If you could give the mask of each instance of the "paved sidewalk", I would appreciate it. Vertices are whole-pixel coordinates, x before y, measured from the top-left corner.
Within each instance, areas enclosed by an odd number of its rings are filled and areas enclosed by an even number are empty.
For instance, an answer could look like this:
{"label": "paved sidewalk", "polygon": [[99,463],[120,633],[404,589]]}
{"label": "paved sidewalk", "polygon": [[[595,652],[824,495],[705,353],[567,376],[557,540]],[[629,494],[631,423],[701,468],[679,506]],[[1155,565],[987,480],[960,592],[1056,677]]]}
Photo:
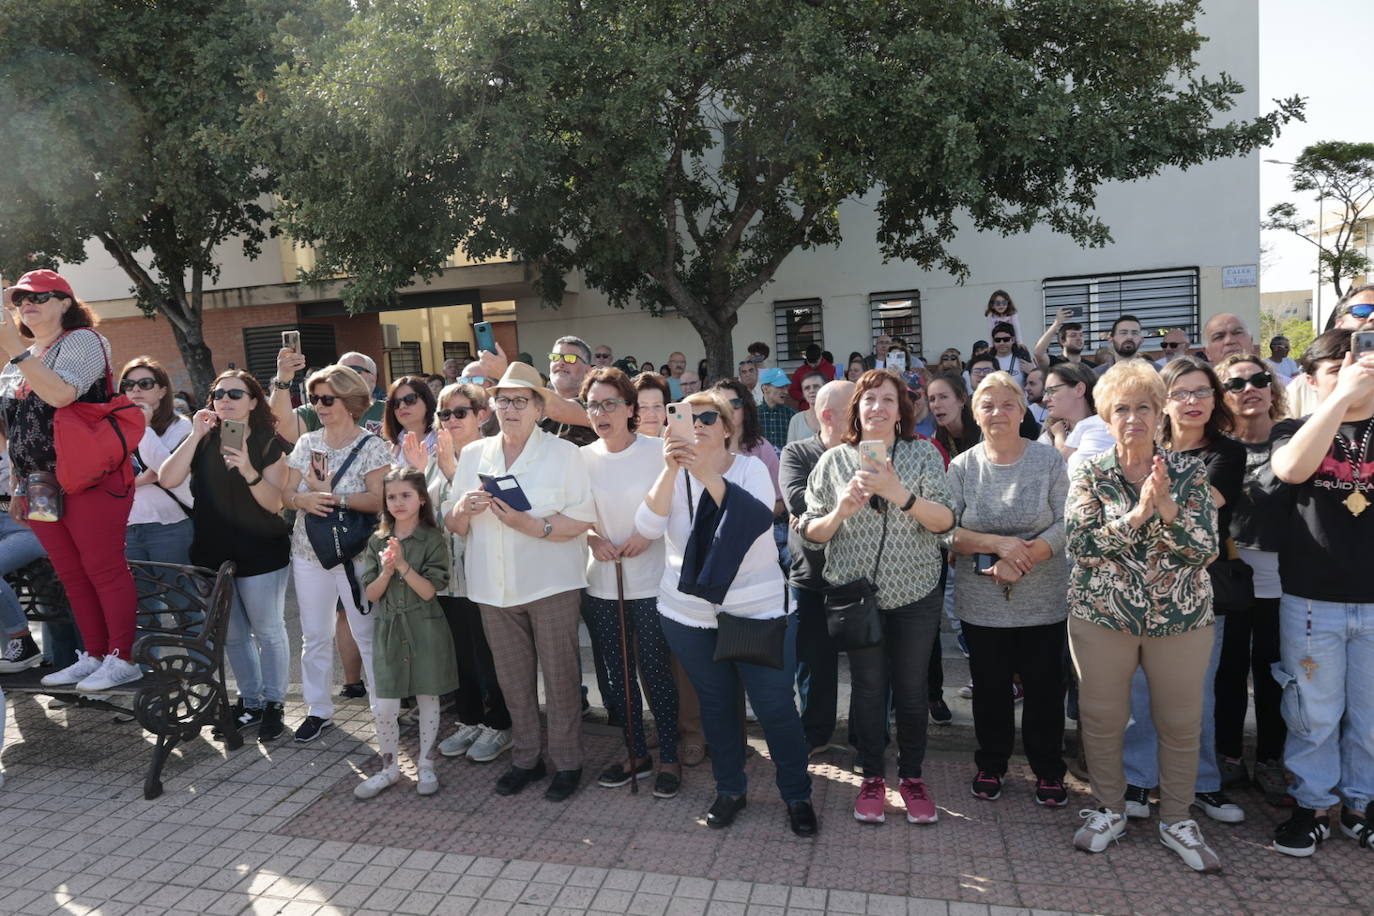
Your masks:
{"label": "paved sidewalk", "polygon": [[676,914],[893,913],[964,916],[1057,911],[1109,913],[1304,914],[1369,913],[1374,890],[1370,855],[1335,837],[1312,860],[1287,859],[1264,848],[1279,813],[1248,792],[1239,794],[1251,820],[1236,827],[1202,824],[1227,867],[1223,876],[1195,876],[1155,840],[1153,823],[1133,825],[1122,845],[1098,857],[1075,852],[1068,843],[1085,800],[1079,784],[1069,808],[1052,812],[1031,804],[1029,773],[1018,767],[1002,799],[991,804],[968,796],[968,752],[952,749],[968,739],[959,727],[940,737],[925,772],[942,814],[938,826],[908,826],[893,795],[886,825],[860,825],[849,814],[858,778],[848,771],[849,755],[836,750],[812,765],[822,833],[810,842],[788,833],[761,738],[750,764],[750,805],[731,830],[709,831],[700,820],[712,796],[708,766],[687,769],[684,792],[672,801],[594,786],[594,772],[621,752],[617,734],[603,726],[587,726],[585,787],[565,805],[545,802],[541,784],[510,800],[490,790],[506,759],[489,766],[448,759],[440,763],[441,792],[432,798],[418,798],[409,777],[370,803],[354,800],[351,787],[376,767],[366,706],[341,706],[337,728],[312,745],[250,745],[228,756],[207,738],[184,746],[166,767],[164,797],[149,803],[140,796],[148,745],[135,727],[94,709],[49,710],[33,698],[12,699],[3,758],[9,780],[0,792],[0,912],[7,914],[93,914],[592,913]]}

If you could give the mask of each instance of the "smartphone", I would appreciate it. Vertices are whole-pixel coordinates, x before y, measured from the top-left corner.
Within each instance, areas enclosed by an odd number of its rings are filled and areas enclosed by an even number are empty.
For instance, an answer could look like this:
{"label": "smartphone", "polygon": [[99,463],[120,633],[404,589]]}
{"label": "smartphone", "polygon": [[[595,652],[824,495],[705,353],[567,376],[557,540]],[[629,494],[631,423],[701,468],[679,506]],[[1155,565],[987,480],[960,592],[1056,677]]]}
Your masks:
{"label": "smartphone", "polygon": [[474,332],[478,351],[486,351],[495,354],[497,350],[491,323],[486,321],[474,323]]}
{"label": "smartphone", "polygon": [[220,421],[220,441],[221,453],[227,448],[243,450],[246,431],[246,422],[226,419]]}
{"label": "smartphone", "polygon": [[684,441],[690,443],[695,441],[693,420],[690,406],[684,403],[672,403],[667,406],[668,428],[671,435]]}
{"label": "smartphone", "polygon": [[973,555],[976,573],[982,574],[992,569],[999,559],[997,555],[988,553],[978,553]]}
{"label": "smartphone", "polygon": [[323,481],[328,479],[329,469],[329,457],[327,451],[316,449],[312,449],[311,456],[311,473],[319,480]]}
{"label": "smartphone", "polygon": [[1358,359],[1367,354],[1374,351],[1374,331],[1360,331],[1353,334],[1352,339],[1351,348],[1355,355],[1355,358]]}
{"label": "smartphone", "polygon": [[291,350],[296,353],[301,353],[301,339],[299,330],[282,331],[282,347]]}
{"label": "smartphone", "polygon": [[907,354],[901,350],[893,350],[888,353],[885,363],[886,368],[904,372],[907,368]]}
{"label": "smartphone", "polygon": [[885,443],[881,440],[864,440],[859,443],[859,450],[862,462],[875,469],[880,469],[885,466],[887,459]]}

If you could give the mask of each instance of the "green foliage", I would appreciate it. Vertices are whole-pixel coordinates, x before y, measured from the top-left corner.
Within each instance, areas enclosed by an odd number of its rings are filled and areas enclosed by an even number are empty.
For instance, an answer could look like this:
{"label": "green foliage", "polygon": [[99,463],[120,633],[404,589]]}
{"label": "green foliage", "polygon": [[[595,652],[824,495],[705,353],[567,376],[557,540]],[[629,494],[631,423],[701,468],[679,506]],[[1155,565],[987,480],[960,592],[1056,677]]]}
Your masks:
{"label": "green foliage", "polygon": [[1268,312],[1261,311],[1260,322],[1260,335],[1255,340],[1256,345],[1262,349],[1263,355],[1268,356],[1270,341],[1277,336],[1283,336],[1289,339],[1292,358],[1299,359],[1316,336],[1312,321],[1299,318],[1288,318],[1280,321]]}
{"label": "green foliage", "polygon": [[214,247],[237,236],[252,257],[266,237],[264,201],[272,186],[252,147],[239,141],[241,110],[278,62],[272,40],[285,3],[272,0],[0,0],[0,121],[6,125],[6,166],[0,170],[0,267],[9,277],[36,265],[85,261],[88,241],[98,241],[123,268],[143,310],[169,319],[197,389],[206,388],[214,371],[201,335],[201,292],[204,281],[218,276]]}
{"label": "green foliage", "polygon": [[1327,141],[1307,146],[1291,166],[1291,181],[1294,192],[1316,196],[1319,208],[1336,210],[1338,223],[1319,226],[1314,220],[1301,218],[1298,206],[1290,202],[1281,202],[1271,207],[1261,225],[1264,229],[1290,232],[1318,247],[1318,286],[1329,281],[1337,299],[1343,295],[1351,278],[1370,273],[1373,263],[1357,246],[1357,229],[1374,204],[1374,144]]}
{"label": "green foliage", "polygon": [[730,332],[741,304],[764,285],[791,252],[839,242],[841,203],[873,194],[883,255],[967,274],[952,244],[960,226],[1009,235],[1043,223],[1087,246],[1105,245],[1111,234],[1094,212],[1098,187],[1255,150],[1302,110],[1295,98],[1255,121],[1225,120],[1242,88],[1232,77],[1196,75],[1198,0],[589,0],[375,0],[356,9],[331,1],[313,33],[298,28],[287,39],[293,55],[253,118],[283,192],[282,218],[292,234],[319,246],[318,274],[352,274],[351,303],[391,297],[417,273],[430,276],[460,243],[476,256],[509,253],[534,267],[547,302],[559,302],[566,274],[577,269],[618,306],[677,307],[701,333],[714,373],[733,372]]}

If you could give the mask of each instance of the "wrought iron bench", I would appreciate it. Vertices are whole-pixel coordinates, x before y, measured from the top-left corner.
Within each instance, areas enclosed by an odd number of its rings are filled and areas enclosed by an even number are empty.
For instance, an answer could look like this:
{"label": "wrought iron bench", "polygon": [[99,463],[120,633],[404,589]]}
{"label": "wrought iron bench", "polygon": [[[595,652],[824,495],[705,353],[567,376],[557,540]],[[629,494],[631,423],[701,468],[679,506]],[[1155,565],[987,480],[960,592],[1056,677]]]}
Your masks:
{"label": "wrought iron bench", "polygon": [[[80,694],[72,686],[44,687],[40,679],[54,669],[44,666],[0,677],[0,687],[8,694],[35,694],[57,697],[73,705],[108,709],[127,714],[158,739],[144,781],[144,797],[151,800],[162,794],[161,771],[174,746],[197,737],[205,726],[217,726],[229,750],[237,750],[243,742],[234,724],[224,676],[224,645],[234,584],[234,564],[226,562],[217,572],[198,567],[133,560],[130,564],[139,593],[137,631],[132,660],[146,670],[143,679],[105,692]],[[5,576],[15,590],[31,624],[72,621],[64,590],[46,557]]]}

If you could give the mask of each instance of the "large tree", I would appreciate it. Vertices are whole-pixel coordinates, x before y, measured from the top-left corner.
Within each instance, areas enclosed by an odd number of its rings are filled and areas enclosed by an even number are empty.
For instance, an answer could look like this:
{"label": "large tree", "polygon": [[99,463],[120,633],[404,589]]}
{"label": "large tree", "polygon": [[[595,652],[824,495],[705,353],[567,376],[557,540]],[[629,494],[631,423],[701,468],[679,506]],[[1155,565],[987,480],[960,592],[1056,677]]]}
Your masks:
{"label": "large tree", "polygon": [[318,275],[351,274],[353,303],[391,297],[417,274],[432,275],[459,244],[477,257],[508,253],[535,267],[545,299],[558,303],[569,271],[578,270],[617,305],[678,310],[701,334],[713,375],[734,372],[731,332],[742,304],[765,285],[790,252],[840,241],[840,203],[872,194],[883,255],[966,274],[951,244],[960,227],[1007,234],[1045,224],[1085,245],[1105,245],[1110,231],[1093,212],[1098,187],[1253,151],[1302,109],[1295,98],[1253,121],[1225,118],[1243,87],[1230,76],[1197,74],[1199,0],[699,0],[383,0],[355,5],[329,0],[338,24],[317,38],[297,31],[294,52],[258,113],[284,197],[283,217],[293,235],[318,244]]}
{"label": "large tree", "polygon": [[[1289,232],[1313,244],[1317,249],[1318,272],[1317,284],[1319,288],[1329,281],[1335,295],[1333,302],[1343,296],[1352,278],[1371,271],[1371,261],[1356,245],[1363,220],[1365,233],[1370,231],[1369,214],[1374,213],[1374,143],[1327,141],[1306,147],[1291,165],[1291,185],[1294,192],[1315,197],[1323,218],[1321,223],[1301,217],[1298,205],[1282,201],[1270,207],[1261,225],[1263,229]],[[1337,316],[1332,309],[1325,326],[1331,328]],[[1325,215],[1328,209],[1335,212],[1328,222]]]}
{"label": "large tree", "polygon": [[266,237],[268,213],[261,204],[271,189],[270,177],[240,137],[242,111],[280,59],[273,40],[285,1],[265,0],[0,0],[0,122],[5,123],[4,167],[0,169],[0,268],[8,278],[28,268],[85,261],[89,241],[96,241],[119,263],[144,314],[162,316],[170,324],[196,394],[204,398],[216,371],[202,333],[204,287],[220,273],[214,249],[229,240],[239,240],[252,257]]}

